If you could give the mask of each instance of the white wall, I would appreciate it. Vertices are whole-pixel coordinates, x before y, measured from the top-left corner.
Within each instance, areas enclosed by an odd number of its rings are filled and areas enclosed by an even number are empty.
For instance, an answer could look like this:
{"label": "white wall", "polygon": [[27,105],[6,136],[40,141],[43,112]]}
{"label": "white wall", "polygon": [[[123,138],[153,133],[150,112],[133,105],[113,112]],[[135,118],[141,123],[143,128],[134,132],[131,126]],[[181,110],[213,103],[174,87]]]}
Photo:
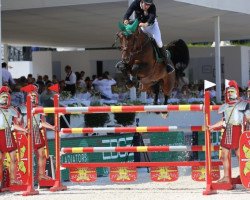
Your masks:
{"label": "white wall", "polygon": [[241,47],[241,78],[242,76],[241,81],[241,85],[245,86],[246,87],[250,78],[249,76],[250,64],[250,47]]}
{"label": "white wall", "polygon": [[96,74],[96,61],[107,61],[107,63],[110,63],[110,60],[119,60],[120,58],[120,52],[117,50],[89,50],[85,51],[75,51],[71,52],[67,51],[63,52],[52,52],[52,62],[61,62],[61,79],[65,79],[65,74],[64,69],[66,65],[70,65],[71,66],[73,71],[85,71],[85,77],[88,76],[92,77],[91,76],[95,74]]}
{"label": "white wall", "polygon": [[37,78],[38,75],[48,75],[50,80],[52,77],[52,55],[51,51],[39,51],[37,52],[32,52],[33,68],[33,77]]}
{"label": "white wall", "polygon": [[[249,53],[250,49],[249,47],[235,46],[229,46],[225,47],[221,47],[221,54],[222,64],[224,64],[224,77],[221,78],[236,80],[239,85],[245,87],[249,79]],[[190,77],[196,80],[202,80],[207,79],[207,80],[215,82],[214,70],[215,64],[214,52],[214,48],[206,47],[195,47],[190,49],[190,65],[188,66],[188,70],[191,70]],[[211,72],[204,73],[202,70],[203,66],[207,65],[212,67]],[[224,81],[222,79],[222,84]]]}
{"label": "white wall", "polygon": [[22,76],[28,77],[26,76],[31,73],[32,75],[33,71],[33,65],[31,61],[11,61],[13,62],[8,62],[8,67],[9,65],[8,69],[12,75],[13,78],[20,78]]}

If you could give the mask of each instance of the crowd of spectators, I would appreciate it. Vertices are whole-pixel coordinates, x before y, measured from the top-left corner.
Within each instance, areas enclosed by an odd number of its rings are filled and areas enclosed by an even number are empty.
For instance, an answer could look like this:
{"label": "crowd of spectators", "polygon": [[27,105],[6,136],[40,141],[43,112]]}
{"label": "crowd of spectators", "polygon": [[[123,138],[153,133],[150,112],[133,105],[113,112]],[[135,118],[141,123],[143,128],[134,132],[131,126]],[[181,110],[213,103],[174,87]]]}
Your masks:
{"label": "crowd of spectators", "polygon": [[[53,106],[52,98],[55,92],[49,90],[48,88],[54,84],[59,84],[60,88],[60,93],[67,91],[71,93],[71,97],[75,97],[80,98],[84,96],[89,98],[93,95],[99,94],[101,99],[112,100],[118,100],[120,96],[127,98],[129,98],[129,92],[123,84],[124,88],[120,90],[117,87],[117,81],[109,75],[109,72],[104,72],[101,76],[93,75],[90,79],[90,76],[85,76],[85,71],[78,72],[74,72],[68,64],[65,68],[66,75],[64,80],[59,80],[54,74],[50,79],[48,75],[39,75],[35,78],[32,74],[28,74],[27,77],[23,76],[17,79],[13,79],[7,68],[7,64],[2,62],[3,74],[3,85],[8,85],[11,89],[12,105],[17,106],[25,102],[25,94],[20,89],[25,86],[29,84],[35,84],[38,86],[39,100],[41,106]],[[188,102],[188,99],[202,99],[204,96],[204,86],[202,82],[197,84],[182,82],[182,84],[176,85],[172,92],[170,99],[174,100],[175,99]],[[211,99],[212,103],[216,104],[216,87],[212,87],[214,88],[210,88]],[[240,89],[240,96],[246,99],[247,91],[241,88]],[[148,93],[146,97],[151,98],[153,94]],[[221,94],[224,94],[223,90]],[[73,86],[75,88],[72,90]]]}

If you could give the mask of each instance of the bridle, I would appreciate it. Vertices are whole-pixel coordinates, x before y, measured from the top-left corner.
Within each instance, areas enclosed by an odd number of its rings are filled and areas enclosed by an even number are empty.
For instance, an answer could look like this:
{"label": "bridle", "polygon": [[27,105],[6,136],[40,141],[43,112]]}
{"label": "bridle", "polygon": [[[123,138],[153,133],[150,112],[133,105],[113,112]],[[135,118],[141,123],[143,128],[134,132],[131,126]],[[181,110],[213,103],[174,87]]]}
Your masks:
{"label": "bridle", "polygon": [[[134,57],[143,51],[144,47],[146,47],[150,41],[150,37],[149,37],[146,35],[145,34],[146,40],[147,41],[143,41],[139,39],[141,33],[140,32],[136,35],[133,35],[133,39],[132,44],[134,44],[131,50],[127,59],[125,60],[123,60],[123,62],[128,64],[133,58]],[[122,38],[123,36],[125,41],[123,46],[122,44],[120,47],[121,52],[128,51],[128,39],[126,39],[127,36],[120,32],[117,37],[119,37],[119,34],[122,34]],[[137,41],[141,42],[139,43],[139,45]]]}

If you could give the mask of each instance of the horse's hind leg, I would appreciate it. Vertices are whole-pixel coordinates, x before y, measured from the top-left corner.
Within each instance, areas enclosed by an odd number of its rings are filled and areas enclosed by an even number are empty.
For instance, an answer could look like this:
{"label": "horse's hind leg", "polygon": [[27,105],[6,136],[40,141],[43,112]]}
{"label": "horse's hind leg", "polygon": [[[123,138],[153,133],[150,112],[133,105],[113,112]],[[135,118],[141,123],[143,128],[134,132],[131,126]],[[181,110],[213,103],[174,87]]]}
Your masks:
{"label": "horse's hind leg", "polygon": [[168,95],[164,95],[164,105],[167,105],[168,103],[169,96]]}

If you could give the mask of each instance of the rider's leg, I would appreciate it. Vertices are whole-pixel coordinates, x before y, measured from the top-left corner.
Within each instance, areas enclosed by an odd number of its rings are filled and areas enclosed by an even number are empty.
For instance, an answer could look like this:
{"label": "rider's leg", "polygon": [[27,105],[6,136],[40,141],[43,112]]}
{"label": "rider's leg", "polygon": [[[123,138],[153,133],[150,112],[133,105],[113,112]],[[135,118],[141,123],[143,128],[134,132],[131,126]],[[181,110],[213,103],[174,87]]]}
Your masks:
{"label": "rider's leg", "polygon": [[160,29],[158,23],[156,19],[154,23],[154,24],[148,27],[142,29],[144,33],[145,32],[146,32],[151,35],[155,40],[161,52],[163,59],[164,63],[168,66],[165,67],[168,69],[166,69],[168,73],[171,73],[175,71],[175,68],[170,64],[169,57],[167,53],[166,49],[163,45],[161,35]]}

